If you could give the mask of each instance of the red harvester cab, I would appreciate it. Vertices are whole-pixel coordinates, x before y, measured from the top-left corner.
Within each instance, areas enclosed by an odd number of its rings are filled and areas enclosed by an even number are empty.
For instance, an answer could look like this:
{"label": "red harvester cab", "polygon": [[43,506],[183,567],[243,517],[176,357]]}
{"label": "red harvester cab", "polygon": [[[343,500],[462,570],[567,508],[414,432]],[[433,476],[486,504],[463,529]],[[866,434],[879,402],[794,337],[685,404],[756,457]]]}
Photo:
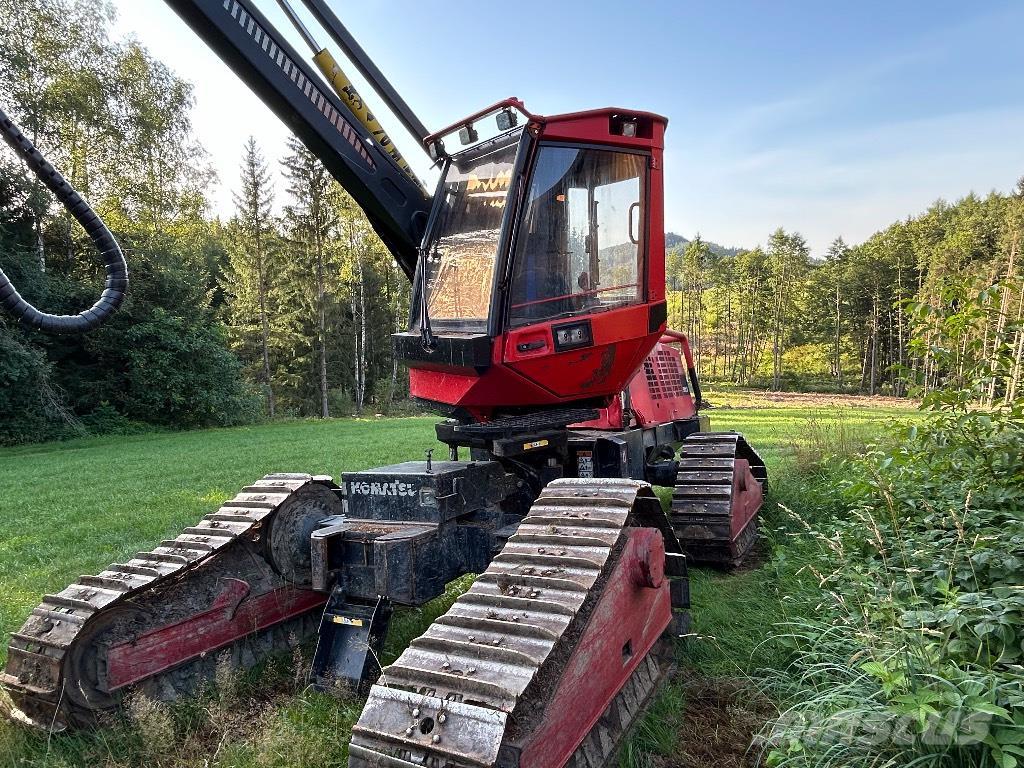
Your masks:
{"label": "red harvester cab", "polygon": [[[490,419],[499,405],[508,413],[531,411],[568,404],[606,407],[621,392],[663,333],[666,317],[665,297],[662,156],[665,118],[649,113],[610,108],[548,117],[529,114],[517,100],[507,100],[427,139],[428,147],[455,131],[474,145],[445,159],[416,277],[411,330],[394,336],[397,354],[409,364],[411,396],[460,418],[478,421]],[[504,131],[485,141],[478,141],[474,121],[495,112]],[[525,115],[527,125],[520,127],[513,108]]]}

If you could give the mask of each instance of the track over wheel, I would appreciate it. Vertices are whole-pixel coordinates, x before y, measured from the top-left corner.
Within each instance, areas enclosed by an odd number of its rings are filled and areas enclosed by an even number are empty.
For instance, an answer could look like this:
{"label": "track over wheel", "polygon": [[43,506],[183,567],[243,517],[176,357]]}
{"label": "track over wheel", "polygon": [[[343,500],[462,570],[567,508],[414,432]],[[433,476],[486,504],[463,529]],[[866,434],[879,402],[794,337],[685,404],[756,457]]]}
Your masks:
{"label": "track over wheel", "polygon": [[740,434],[733,432],[710,432],[691,435],[682,444],[675,490],[673,494],[670,514],[674,530],[689,559],[693,562],[729,568],[739,565],[750,550],[757,538],[758,516],[767,484],[767,474],[764,462]]}
{"label": "track over wheel", "polygon": [[301,586],[309,586],[312,582],[312,573],[310,537],[318,522],[332,516],[341,514],[342,506],[337,496],[332,492],[330,479],[326,478],[321,482],[310,483],[294,493],[278,508],[270,522],[270,530],[268,542],[268,554],[270,563],[279,574],[289,582]]}
{"label": "track over wheel", "polygon": [[65,664],[65,680],[64,693],[68,701],[68,718],[74,726],[85,727],[95,722],[95,713],[113,710],[118,706],[120,697],[103,690],[101,665],[104,661],[105,647],[109,641],[106,636],[122,621],[129,622],[142,619],[143,610],[137,606],[125,605],[116,607],[96,618],[68,652]]}
{"label": "track over wheel", "polygon": [[619,750],[632,726],[649,705],[660,685],[672,668],[670,648],[649,654],[616,696],[566,764],[565,768],[610,768],[616,764]]}
{"label": "track over wheel", "polygon": [[350,768],[438,766],[452,768],[605,768],[669,668],[663,653],[664,633],[673,626],[673,578],[661,528],[647,525],[655,511],[665,517],[649,485],[640,481],[603,478],[557,480],[547,485],[515,533],[472,587],[389,667],[371,691],[350,743]]}
{"label": "track over wheel", "polygon": [[[116,709],[128,691],[137,690],[154,699],[171,700],[192,692],[214,676],[217,660],[226,656],[234,668],[251,667],[278,650],[290,649],[293,640],[315,634],[326,595],[310,590],[308,531],[316,521],[342,511],[329,479],[300,474],[268,475],[176,538],[122,563],[115,563],[96,576],[85,576],[59,593],[46,596],[18,632],[12,634],[6,669],[0,681],[15,703],[14,719],[49,730],[93,725],[98,714]],[[307,542],[304,555],[297,542],[304,536]]]}

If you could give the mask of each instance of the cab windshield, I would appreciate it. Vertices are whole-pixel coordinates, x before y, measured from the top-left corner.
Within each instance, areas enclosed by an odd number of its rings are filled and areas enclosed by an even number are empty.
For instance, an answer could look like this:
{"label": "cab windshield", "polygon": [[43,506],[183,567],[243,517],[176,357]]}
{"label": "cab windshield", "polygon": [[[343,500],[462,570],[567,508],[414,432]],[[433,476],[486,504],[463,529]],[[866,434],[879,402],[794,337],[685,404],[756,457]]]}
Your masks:
{"label": "cab windshield", "polygon": [[521,130],[499,138],[495,146],[471,150],[451,163],[444,180],[435,235],[427,250],[424,263],[428,315],[432,321],[458,326],[476,327],[486,323],[490,307],[496,256]]}

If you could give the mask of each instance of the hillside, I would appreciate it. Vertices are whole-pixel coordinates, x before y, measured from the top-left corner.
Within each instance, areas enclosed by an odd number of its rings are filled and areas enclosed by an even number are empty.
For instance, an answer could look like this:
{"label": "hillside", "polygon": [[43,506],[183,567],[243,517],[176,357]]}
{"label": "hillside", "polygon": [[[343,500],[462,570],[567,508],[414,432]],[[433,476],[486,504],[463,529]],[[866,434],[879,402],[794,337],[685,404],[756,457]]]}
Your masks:
{"label": "hillside", "polygon": [[[692,240],[672,232],[666,232],[665,239],[666,250],[684,250]],[[747,249],[741,248],[724,246],[710,241],[704,241],[709,247],[712,254],[719,256],[735,256]]]}

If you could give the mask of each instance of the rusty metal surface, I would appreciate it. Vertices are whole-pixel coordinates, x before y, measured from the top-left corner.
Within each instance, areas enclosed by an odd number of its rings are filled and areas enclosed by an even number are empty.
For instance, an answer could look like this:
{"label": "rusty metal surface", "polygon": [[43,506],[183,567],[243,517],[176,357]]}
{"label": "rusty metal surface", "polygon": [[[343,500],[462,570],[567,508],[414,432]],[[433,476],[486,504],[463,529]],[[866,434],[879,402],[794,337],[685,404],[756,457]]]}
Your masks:
{"label": "rusty metal surface", "polygon": [[315,481],[310,475],[285,473],[267,475],[172,540],[165,541],[149,552],[141,552],[125,563],[114,563],[96,576],[84,576],[55,595],[46,595],[18,631],[11,636],[6,667],[0,682],[15,704],[14,718],[48,730],[63,730],[74,716],[73,709],[84,702],[82,696],[76,696],[77,682],[67,675],[74,657],[80,656],[93,628],[102,623],[108,613],[126,606],[137,611],[136,601],[158,586],[180,582],[201,565],[205,566],[241,541],[259,541],[272,515],[294,494]]}
{"label": "rusty metal surface", "polygon": [[682,445],[676,484],[673,494],[670,514],[674,530],[688,557],[694,562],[726,567],[738,566],[756,541],[758,524],[756,513],[746,520],[736,520],[742,500],[736,496],[737,473],[749,471],[763,487],[766,481],[765,465],[738,432],[703,432],[689,436]]}
{"label": "rusty metal surface", "polygon": [[[648,484],[634,480],[604,479],[558,479],[547,486],[508,543],[468,591],[391,665],[372,689],[365,709],[353,731],[349,767],[390,766],[504,767],[518,764],[517,750],[509,742],[510,729],[547,701],[530,701],[531,683],[552,673],[556,682],[582,629],[572,621],[601,592],[627,538],[625,531],[638,494],[651,494]],[[646,657],[635,674],[648,689],[657,684]]]}

